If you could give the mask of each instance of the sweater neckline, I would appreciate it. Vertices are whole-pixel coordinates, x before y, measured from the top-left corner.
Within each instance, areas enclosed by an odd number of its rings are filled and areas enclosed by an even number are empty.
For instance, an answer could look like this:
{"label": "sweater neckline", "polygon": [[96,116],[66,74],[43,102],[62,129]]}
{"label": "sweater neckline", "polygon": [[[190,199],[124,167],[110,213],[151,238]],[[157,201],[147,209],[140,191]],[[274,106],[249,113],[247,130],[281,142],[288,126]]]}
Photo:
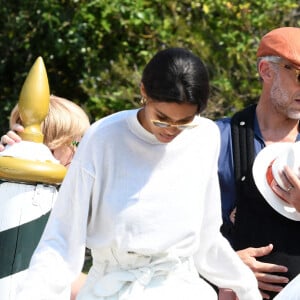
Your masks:
{"label": "sweater neckline", "polygon": [[157,138],[150,132],[144,128],[141,124],[138,119],[138,113],[140,109],[134,109],[131,114],[128,116],[127,121],[130,131],[136,136],[146,142],[150,144],[165,144],[157,140]]}

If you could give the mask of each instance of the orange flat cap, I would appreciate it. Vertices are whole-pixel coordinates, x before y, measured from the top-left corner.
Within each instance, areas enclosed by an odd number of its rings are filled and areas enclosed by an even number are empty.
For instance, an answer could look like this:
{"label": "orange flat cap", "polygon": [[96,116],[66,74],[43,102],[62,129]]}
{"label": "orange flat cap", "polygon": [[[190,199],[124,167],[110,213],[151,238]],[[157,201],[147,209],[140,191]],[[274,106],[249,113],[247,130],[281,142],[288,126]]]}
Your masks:
{"label": "orange flat cap", "polygon": [[282,27],[273,30],[263,36],[259,45],[257,53],[257,57],[272,56],[278,56],[283,58],[287,60],[296,65],[300,66],[300,28],[294,27]]}

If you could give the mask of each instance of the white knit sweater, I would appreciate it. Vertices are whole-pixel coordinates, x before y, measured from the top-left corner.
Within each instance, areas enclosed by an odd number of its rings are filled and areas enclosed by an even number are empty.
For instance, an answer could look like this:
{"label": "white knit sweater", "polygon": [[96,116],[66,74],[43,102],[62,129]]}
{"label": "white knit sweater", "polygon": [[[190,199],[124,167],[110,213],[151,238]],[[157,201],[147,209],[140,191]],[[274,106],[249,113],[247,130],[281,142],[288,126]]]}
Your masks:
{"label": "white knit sweater", "polygon": [[[154,255],[168,253],[180,257],[193,257],[198,272],[217,286],[231,288],[235,291],[241,300],[261,299],[255,278],[251,271],[243,264],[219,231],[221,220],[221,208],[217,172],[217,163],[220,139],[218,129],[212,121],[199,117],[199,126],[193,129],[183,131],[170,143],[161,143],[149,132],[144,129],[137,120],[137,109],[116,113],[93,124],[82,140],[59,192],[58,199],[53,210],[41,241],[31,262],[29,273],[29,280],[25,283],[18,299],[27,300],[42,299],[41,292],[52,296],[44,299],[62,299],[56,297],[75,277],[80,271],[83,263],[85,246],[97,250],[112,248],[129,253],[133,252],[145,255]],[[34,296],[37,292],[38,286],[39,296]]]}

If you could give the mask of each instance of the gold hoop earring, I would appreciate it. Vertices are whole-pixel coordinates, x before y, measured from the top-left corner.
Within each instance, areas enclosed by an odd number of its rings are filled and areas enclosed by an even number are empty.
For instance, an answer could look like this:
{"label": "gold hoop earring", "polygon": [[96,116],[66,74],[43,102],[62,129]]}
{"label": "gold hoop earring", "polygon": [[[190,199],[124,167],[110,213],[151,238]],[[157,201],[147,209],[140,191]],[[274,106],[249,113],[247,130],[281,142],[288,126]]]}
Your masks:
{"label": "gold hoop earring", "polygon": [[147,100],[143,95],[140,100],[140,105],[143,106],[146,104]]}

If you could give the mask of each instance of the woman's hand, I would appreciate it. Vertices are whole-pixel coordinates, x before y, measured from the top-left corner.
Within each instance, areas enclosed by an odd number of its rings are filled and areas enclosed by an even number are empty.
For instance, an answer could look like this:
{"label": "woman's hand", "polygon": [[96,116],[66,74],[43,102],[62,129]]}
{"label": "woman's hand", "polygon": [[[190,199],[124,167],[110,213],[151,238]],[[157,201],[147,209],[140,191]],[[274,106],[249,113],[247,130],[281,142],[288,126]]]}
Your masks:
{"label": "woman's hand", "polygon": [[23,132],[24,131],[24,127],[22,125],[18,124],[14,124],[11,130],[1,137],[0,144],[0,151],[2,151],[5,149],[5,145],[11,145],[15,143],[15,142],[19,142],[22,140],[20,136],[17,133]]}
{"label": "woman's hand", "polygon": [[219,289],[219,291],[218,300],[238,300],[238,298],[237,298],[235,293],[232,290],[228,289]]}

